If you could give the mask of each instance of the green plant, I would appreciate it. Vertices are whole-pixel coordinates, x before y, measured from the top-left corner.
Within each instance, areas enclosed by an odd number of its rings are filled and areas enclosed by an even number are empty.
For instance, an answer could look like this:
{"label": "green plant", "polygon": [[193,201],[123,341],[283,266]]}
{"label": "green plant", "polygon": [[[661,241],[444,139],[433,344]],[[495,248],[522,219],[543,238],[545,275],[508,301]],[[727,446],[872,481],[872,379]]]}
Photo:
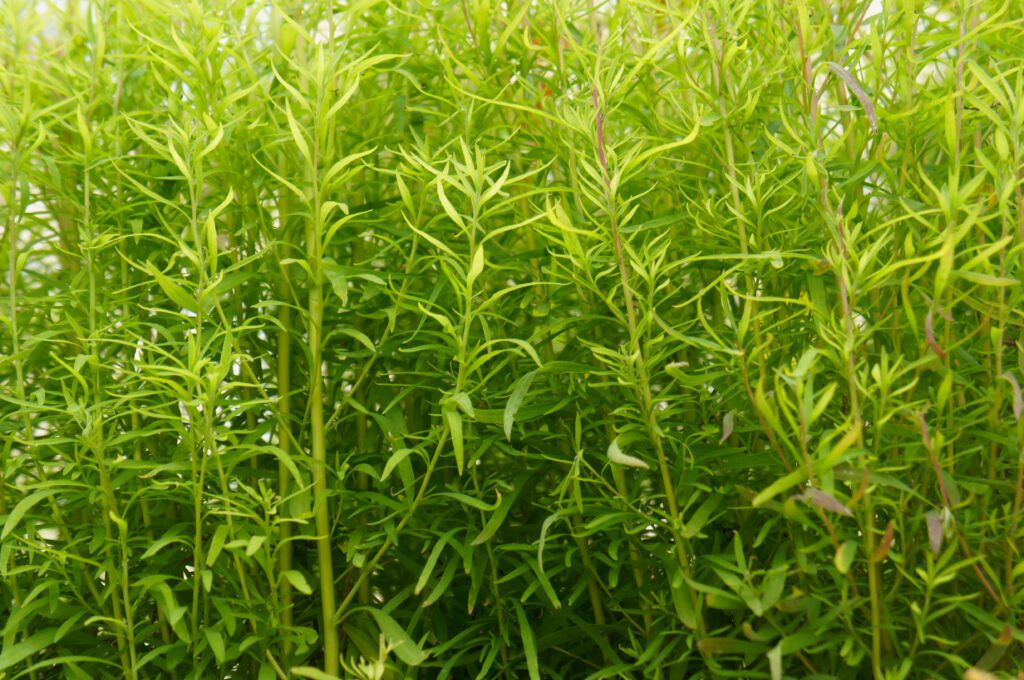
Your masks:
{"label": "green plant", "polygon": [[1017,2],[889,0],[440,2],[6,0],[0,7],[0,293],[0,677],[260,678],[984,677],[1021,671],[1022,599],[1024,212],[1024,12]]}

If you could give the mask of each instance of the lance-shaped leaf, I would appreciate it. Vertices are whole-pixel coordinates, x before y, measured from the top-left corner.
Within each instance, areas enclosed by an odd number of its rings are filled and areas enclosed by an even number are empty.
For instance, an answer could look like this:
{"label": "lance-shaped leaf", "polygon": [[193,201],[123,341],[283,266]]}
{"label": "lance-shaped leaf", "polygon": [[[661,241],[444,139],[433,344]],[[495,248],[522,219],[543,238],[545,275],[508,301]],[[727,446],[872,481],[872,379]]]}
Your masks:
{"label": "lance-shaped leaf", "polygon": [[608,447],[607,454],[608,458],[612,463],[628,467],[639,468],[649,470],[650,466],[646,462],[639,458],[623,453],[618,442],[618,438],[615,438]]}

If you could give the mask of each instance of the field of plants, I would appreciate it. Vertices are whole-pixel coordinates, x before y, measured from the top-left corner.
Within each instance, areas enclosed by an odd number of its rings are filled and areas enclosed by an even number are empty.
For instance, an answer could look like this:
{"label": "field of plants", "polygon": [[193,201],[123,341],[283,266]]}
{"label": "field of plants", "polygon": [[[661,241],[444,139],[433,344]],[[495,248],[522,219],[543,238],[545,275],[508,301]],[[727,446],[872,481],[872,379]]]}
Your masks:
{"label": "field of plants", "polygon": [[1,0],[0,34],[0,679],[252,679],[945,678],[1019,678],[1024,662],[1024,3],[1011,0]]}

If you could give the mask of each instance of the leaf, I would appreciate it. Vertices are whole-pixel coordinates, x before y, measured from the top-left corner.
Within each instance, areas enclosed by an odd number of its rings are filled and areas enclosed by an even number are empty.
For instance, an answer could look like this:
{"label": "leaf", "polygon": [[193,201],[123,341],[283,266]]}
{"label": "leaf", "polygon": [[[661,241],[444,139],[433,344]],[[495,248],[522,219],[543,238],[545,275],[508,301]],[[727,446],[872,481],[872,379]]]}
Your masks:
{"label": "leaf", "polygon": [[771,676],[771,680],[782,680],[783,676],[782,651],[781,643],[775,646],[766,654],[769,662],[769,667]]}
{"label": "leaf", "polygon": [[417,666],[421,664],[428,658],[427,654],[390,615],[376,608],[367,608],[374,618],[386,640],[393,645],[395,654],[405,663],[411,666]]}
{"label": "leaf", "polygon": [[142,560],[147,560],[157,554],[169,545],[173,543],[186,543],[185,539],[177,534],[167,534],[152,542],[140,558]]}
{"label": "leaf", "polygon": [[425,586],[447,542],[447,535],[440,538],[435,544],[422,570],[414,588],[414,594],[419,595]]}
{"label": "leaf", "polygon": [[290,107],[290,102],[286,100],[286,115],[291,136],[302,156],[307,162],[311,162],[312,158],[310,151],[309,145]]}
{"label": "leaf", "polygon": [[538,567],[541,573],[544,573],[544,560],[543,555],[546,542],[547,533],[554,522],[561,518],[561,512],[556,512],[546,517],[542,523],[538,542],[537,559]]}
{"label": "leaf", "polygon": [[857,549],[857,543],[851,540],[841,544],[835,554],[834,563],[838,571],[842,574],[847,574],[854,560]]}
{"label": "leaf", "polygon": [[479,245],[476,249],[468,272],[467,281],[467,287],[471,288],[475,280],[483,271],[485,265],[483,245]]}
{"label": "leaf", "polygon": [[628,467],[639,468],[649,470],[650,466],[643,460],[623,453],[620,449],[617,436],[611,443],[608,448],[607,454],[608,458],[612,463]]}
{"label": "leaf", "polygon": [[250,557],[254,556],[259,550],[266,539],[266,535],[254,535],[249,538],[246,548],[246,555]]}
{"label": "leaf", "polygon": [[202,159],[217,148],[223,140],[224,130],[222,125],[216,125],[216,129],[213,137],[210,141],[197,155],[197,159]]}
{"label": "leaf", "polygon": [[504,409],[503,418],[503,429],[507,441],[511,441],[511,433],[515,418],[528,393],[530,387],[537,373],[538,369],[529,372],[520,378],[515,384]]}
{"label": "leaf", "polygon": [[207,628],[203,631],[213,653],[218,665],[223,665],[225,660],[225,647],[222,635],[215,629]]}
{"label": "leaf", "polygon": [[712,494],[705,499],[697,509],[684,524],[682,533],[685,538],[690,539],[698,536],[705,525],[706,525],[712,514],[721,504],[724,498],[721,494]]}
{"label": "leaf", "polygon": [[185,289],[168,277],[154,265],[146,261],[145,266],[146,270],[150,273],[170,300],[180,308],[195,312],[198,308],[195,298],[186,293]]}
{"label": "leaf", "polygon": [[442,408],[443,416],[448,426],[453,446],[458,472],[461,477],[465,463],[464,456],[463,425],[461,416],[453,403],[447,403]]}
{"label": "leaf", "polygon": [[403,448],[394,452],[389,458],[384,467],[380,478],[381,482],[386,481],[392,473],[397,465],[411,454],[415,452],[413,449]]}
{"label": "leaf", "polygon": [[811,487],[807,489],[805,493],[805,497],[817,506],[835,513],[846,516],[853,516],[853,512],[845,505],[829,494],[819,489]]}
{"label": "leaf", "polygon": [[11,533],[28,511],[42,500],[59,492],[60,488],[48,488],[34,493],[23,498],[17,503],[8,516],[0,535],[0,539],[5,538]]}
{"label": "leaf", "polygon": [[721,431],[723,431],[719,440],[719,444],[723,444],[729,438],[733,431],[734,425],[735,415],[733,411],[728,411],[723,418]]}
{"label": "leaf", "polygon": [[528,673],[530,680],[541,680],[537,650],[534,634],[526,614],[519,602],[513,601],[513,605],[516,611],[517,620],[523,645],[523,651],[526,658]]}
{"label": "leaf", "polygon": [[456,570],[460,563],[455,560],[450,560],[446,566],[444,571],[431,591],[423,601],[421,606],[424,608],[428,607],[437,602],[447,591],[455,575]]}
{"label": "leaf", "polygon": [[49,628],[32,635],[26,639],[14,644],[6,645],[0,652],[0,671],[5,670],[19,663],[29,657],[39,652],[52,644],[57,632],[58,628]]}
{"label": "leaf", "polygon": [[77,129],[82,139],[83,148],[87,157],[91,154],[92,146],[92,133],[80,102],[76,108],[76,123]]}
{"label": "leaf", "polygon": [[440,178],[435,182],[438,197],[446,214],[460,229],[465,230],[466,226],[462,217],[452,204],[448,198],[443,185],[447,178],[447,169]]}
{"label": "leaf", "polygon": [[450,401],[456,405],[467,417],[472,419],[475,418],[475,414],[470,397],[466,392],[458,392],[449,397]]}
{"label": "leaf", "polygon": [[287,570],[282,573],[288,581],[296,590],[305,595],[309,595],[313,592],[306,578],[301,572],[294,570]]}
{"label": "leaf", "polygon": [[972,283],[984,286],[1003,288],[1020,285],[1021,282],[1017,279],[1006,277],[984,274],[979,272],[967,270],[954,270],[953,272],[956,276]]}
{"label": "leaf", "polygon": [[874,104],[852,74],[842,66],[834,62],[828,62],[829,68],[841,78],[855,95],[860,102],[870,122],[872,129],[878,129],[878,122]]}
{"label": "leaf", "polygon": [[1014,374],[1008,371],[1001,374],[1000,377],[1010,383],[1013,393],[1013,407],[1012,407],[1014,418],[1019,422],[1024,411],[1024,398],[1022,398],[1022,392],[1021,387]]}
{"label": "leaf", "polygon": [[933,554],[937,556],[941,552],[943,541],[943,525],[942,520],[938,512],[933,511],[929,511],[925,517],[930,548]]}
{"label": "leaf", "polygon": [[370,338],[358,329],[345,327],[338,327],[333,329],[332,328],[332,333],[336,333],[350,337],[357,341],[373,354],[377,349]]}
{"label": "leaf", "polygon": [[492,513],[484,527],[477,537],[473,540],[471,545],[476,546],[481,545],[492,538],[504,521],[515,500],[518,495],[518,488],[515,493],[502,497],[498,491],[499,501],[499,507]]}
{"label": "leaf", "polygon": [[777,495],[805,481],[806,477],[806,473],[803,468],[799,468],[777,480],[762,491],[752,500],[752,505],[756,507],[766,503]]}
{"label": "leaf", "polygon": [[347,307],[349,298],[348,279],[343,268],[334,261],[333,258],[325,257],[322,262],[324,273],[334,292],[342,302],[342,305]]}
{"label": "leaf", "polygon": [[895,527],[894,523],[891,519],[888,523],[886,530],[882,538],[877,545],[871,557],[871,561],[875,563],[883,561],[890,551],[893,544],[895,536]]}
{"label": "leaf", "polygon": [[213,567],[225,543],[228,533],[228,525],[222,524],[217,527],[211,540],[205,562],[207,567]]}
{"label": "leaf", "polygon": [[188,184],[192,185],[192,175],[187,165],[180,155],[173,141],[168,139],[167,144],[167,148],[173,162],[177,167]]}

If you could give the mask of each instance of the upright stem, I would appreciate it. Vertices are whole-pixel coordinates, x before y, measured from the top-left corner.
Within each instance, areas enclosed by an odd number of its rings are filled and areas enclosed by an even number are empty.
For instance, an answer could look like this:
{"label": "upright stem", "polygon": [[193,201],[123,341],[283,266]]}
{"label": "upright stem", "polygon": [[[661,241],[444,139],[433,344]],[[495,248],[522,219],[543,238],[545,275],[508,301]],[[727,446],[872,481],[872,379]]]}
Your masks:
{"label": "upright stem", "polygon": [[[334,622],[335,606],[334,575],[331,541],[330,513],[327,479],[326,436],[324,427],[323,392],[324,371],[322,355],[322,335],[324,314],[321,229],[322,211],[319,183],[319,157],[322,131],[318,121],[314,126],[311,166],[313,209],[312,219],[307,225],[306,238],[311,276],[308,298],[308,320],[307,331],[310,350],[310,379],[309,402],[313,487],[314,492],[316,541],[319,575],[325,672],[337,676],[340,662],[338,629]],[[314,114],[319,122],[321,97],[318,96]]]}
{"label": "upright stem", "polygon": [[[276,422],[278,445],[281,449],[281,460],[278,465],[278,493],[283,502],[290,496],[290,473],[285,462],[292,455],[291,406],[291,354],[292,320],[291,299],[287,265],[282,264],[278,296],[281,301],[277,314],[278,326],[276,341],[277,355],[277,418]],[[281,627],[287,631],[293,626],[293,595],[290,581],[282,575],[292,568],[293,549],[292,540],[292,527],[282,505],[279,535],[278,569]],[[292,256],[288,225],[292,204],[289,189],[280,187],[278,200],[279,262]],[[282,44],[282,17],[275,11],[273,19],[273,28],[276,44]],[[277,166],[283,177],[288,172],[286,155],[282,153]],[[282,649],[285,661],[289,661],[293,645],[287,637]]]}
{"label": "upright stem", "polygon": [[[647,433],[655,448],[662,485],[668,507],[671,524],[670,529],[678,562],[683,575],[688,580],[690,569],[687,543],[679,530],[682,524],[670,466],[667,459],[657,421],[647,367],[643,351],[633,295],[629,280],[629,269],[625,259],[623,242],[618,222],[617,210],[604,147],[604,116],[600,103],[598,87],[593,88],[594,107],[596,111],[597,147],[604,184],[605,209],[611,224],[614,247],[626,309],[627,325],[630,342],[630,356],[635,357],[636,369],[636,390]],[[703,638],[705,629],[702,613],[696,605],[697,597],[687,581],[686,589],[697,616],[696,621],[698,636]]]}

